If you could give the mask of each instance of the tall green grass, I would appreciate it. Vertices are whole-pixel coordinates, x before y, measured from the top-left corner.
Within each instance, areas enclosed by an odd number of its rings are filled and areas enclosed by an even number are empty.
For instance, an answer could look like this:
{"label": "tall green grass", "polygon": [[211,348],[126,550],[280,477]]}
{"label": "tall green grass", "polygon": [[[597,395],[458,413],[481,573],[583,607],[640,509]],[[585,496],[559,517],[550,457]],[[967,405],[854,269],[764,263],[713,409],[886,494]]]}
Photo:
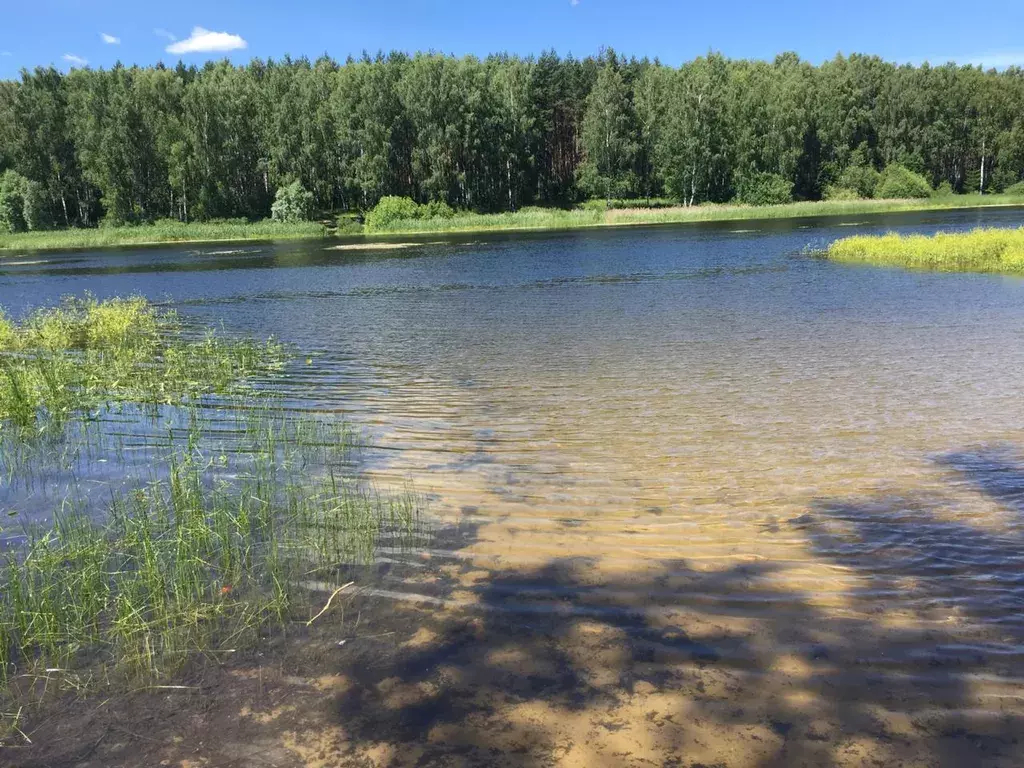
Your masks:
{"label": "tall green grass", "polygon": [[272,341],[259,344],[247,339],[228,339],[190,329],[173,312],[159,310],[140,297],[101,302],[88,298],[67,301],[59,307],[34,312],[17,324],[0,313],[0,422],[6,422],[6,427],[41,430],[65,422],[72,414],[83,413],[115,402],[177,403],[209,393],[225,394],[254,373],[280,367],[285,356],[282,347]]}
{"label": "tall green grass", "polygon": [[266,220],[253,222],[243,221],[201,222],[186,223],[170,220],[163,220],[152,224],[131,226],[25,232],[12,234],[0,234],[0,250],[45,250],[79,248],[94,248],[163,243],[294,239],[323,237],[327,235],[326,227],[316,222],[293,222],[289,223]]}
{"label": "tall green grass", "polygon": [[248,382],[253,374],[273,377],[286,356],[279,344],[221,337],[196,328],[138,298],[105,301],[73,300],[15,321],[0,318],[0,490],[9,498],[32,500],[35,514],[8,518],[0,542],[0,712],[22,712],[50,692],[164,680],[189,663],[218,658],[255,640],[263,631],[285,629],[292,619],[315,616],[318,603],[304,585],[337,577],[340,571],[373,561],[382,552],[405,552],[420,543],[424,532],[417,499],[408,492],[385,493],[363,484],[353,470],[354,433],[342,422],[291,409]]}
{"label": "tall green grass", "polygon": [[317,575],[326,578],[340,567],[370,562],[381,545],[407,549],[420,531],[415,500],[409,494],[382,495],[345,476],[337,463],[323,462],[323,451],[343,453],[351,444],[302,419],[287,426],[273,416],[252,421],[247,436],[230,455],[207,452],[201,425],[196,423],[136,487],[115,493],[102,513],[66,502],[55,508],[51,525],[26,527],[20,535],[24,543],[10,550],[0,580],[0,682],[15,685],[49,670],[81,687],[91,682],[125,679],[148,681],[166,678],[191,659],[214,655],[250,642],[263,628],[280,627],[293,615],[309,615],[313,605],[301,584]]}
{"label": "tall green grass", "polygon": [[497,230],[559,229],[595,226],[603,223],[602,211],[591,209],[524,208],[518,211],[489,214],[461,212],[451,217],[396,219],[379,228],[376,232],[409,234],[418,233],[444,233]]}
{"label": "tall green grass", "polygon": [[607,224],[661,224],[747,220],[765,220],[922,211],[1009,205],[1024,205],[1024,196],[1018,195],[964,195],[907,200],[837,200],[811,201],[765,206],[749,206],[728,204],[662,209],[629,209],[609,211],[606,215]]}
{"label": "tall green grass", "polygon": [[930,270],[1018,274],[1024,273],[1024,229],[982,229],[964,233],[939,233],[933,236],[888,234],[880,236],[855,236],[841,239],[831,244],[825,253],[828,258],[840,262],[871,264]]}
{"label": "tall green grass", "polygon": [[751,206],[728,204],[710,204],[690,207],[622,208],[623,201],[614,201],[614,207],[606,210],[601,205],[593,205],[580,209],[525,208],[518,212],[489,214],[460,213],[451,218],[421,219],[397,219],[379,231],[391,234],[454,233],[459,232],[520,230],[567,229],[587,227],[694,223],[722,221],[765,220],[937,210],[1009,205],[1024,205],[1024,195],[963,195],[959,196],[941,196],[918,200],[837,200],[793,203],[767,206]]}

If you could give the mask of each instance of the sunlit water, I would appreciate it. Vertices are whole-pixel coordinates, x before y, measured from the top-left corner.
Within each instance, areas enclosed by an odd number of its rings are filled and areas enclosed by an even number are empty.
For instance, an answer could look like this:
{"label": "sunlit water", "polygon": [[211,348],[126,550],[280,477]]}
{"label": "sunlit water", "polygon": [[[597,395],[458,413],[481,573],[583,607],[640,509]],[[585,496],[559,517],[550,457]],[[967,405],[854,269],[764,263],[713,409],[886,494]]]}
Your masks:
{"label": "sunlit water", "polygon": [[[1002,210],[812,222],[647,228],[454,239],[388,252],[332,252],[322,243],[132,249],[21,257],[0,263],[0,303],[13,312],[87,290],[101,298],[137,292],[231,331],[275,336],[297,346],[299,359],[279,386],[296,405],[340,413],[366,430],[374,446],[363,454],[366,476],[382,486],[409,484],[429,499],[429,512],[448,533],[437,538],[430,561],[445,583],[394,576],[380,590],[433,596],[522,617],[551,612],[588,619],[599,616],[640,643],[656,630],[654,664],[717,661],[727,672],[754,671],[777,694],[771,675],[834,680],[807,684],[812,710],[823,686],[854,687],[834,700],[869,702],[869,706],[920,713],[946,707],[997,718],[1017,709],[1024,657],[1024,280],[1010,277],[920,273],[830,264],[805,252],[847,234],[1021,225],[1024,213]],[[673,646],[662,632],[680,627],[689,645]],[[880,676],[885,695],[872,691],[868,667]]]}

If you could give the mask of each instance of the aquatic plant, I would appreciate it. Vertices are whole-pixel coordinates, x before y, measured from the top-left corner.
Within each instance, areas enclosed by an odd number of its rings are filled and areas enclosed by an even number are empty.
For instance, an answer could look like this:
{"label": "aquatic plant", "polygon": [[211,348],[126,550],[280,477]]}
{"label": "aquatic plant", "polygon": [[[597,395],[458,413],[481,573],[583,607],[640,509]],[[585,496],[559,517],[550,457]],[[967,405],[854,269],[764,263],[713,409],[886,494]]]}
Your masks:
{"label": "aquatic plant", "polygon": [[1003,229],[982,228],[964,233],[939,233],[933,236],[888,234],[880,236],[854,236],[841,239],[831,244],[825,253],[828,258],[836,261],[946,271],[1013,273],[1024,273],[1024,229]]}
{"label": "aquatic plant", "polygon": [[247,339],[224,338],[184,326],[173,311],[159,310],[143,298],[100,300],[89,298],[65,301],[61,306],[33,312],[18,324],[0,315],[0,419],[21,428],[42,428],[65,421],[73,413],[82,413],[113,402],[178,403],[207,394],[225,393],[254,373],[279,367],[285,355],[281,346],[273,341],[257,343]]}
{"label": "aquatic plant", "polygon": [[133,487],[114,494],[102,513],[65,501],[56,508],[50,526],[26,526],[21,532],[22,544],[8,551],[0,585],[0,682],[10,682],[14,674],[46,669],[95,680],[121,676],[161,679],[195,656],[238,646],[267,626],[280,626],[293,609],[310,608],[302,583],[340,567],[369,562],[383,541],[390,546],[408,546],[418,531],[417,505],[411,494],[382,494],[360,485],[343,472],[341,462],[352,446],[352,435],[342,427],[306,417],[290,418],[275,409],[248,415],[230,450],[210,451],[209,423],[193,418],[183,432],[169,440],[167,451]]}
{"label": "aquatic plant", "polygon": [[[254,373],[272,377],[286,357],[279,344],[215,335],[137,297],[100,302],[89,297],[31,313],[17,323],[0,314],[0,488],[51,504],[29,520],[11,512],[0,557],[0,702],[0,712],[18,712],[40,699],[38,680],[45,680],[44,690],[84,689],[130,679],[146,683],[165,678],[193,660],[216,658],[297,617],[314,615],[314,606],[306,583],[373,560],[381,549],[407,551],[422,535],[418,500],[408,492],[382,493],[360,481],[351,467],[356,434],[342,421],[291,410],[248,382]],[[102,465],[109,479],[101,496],[90,492],[94,470]]]}

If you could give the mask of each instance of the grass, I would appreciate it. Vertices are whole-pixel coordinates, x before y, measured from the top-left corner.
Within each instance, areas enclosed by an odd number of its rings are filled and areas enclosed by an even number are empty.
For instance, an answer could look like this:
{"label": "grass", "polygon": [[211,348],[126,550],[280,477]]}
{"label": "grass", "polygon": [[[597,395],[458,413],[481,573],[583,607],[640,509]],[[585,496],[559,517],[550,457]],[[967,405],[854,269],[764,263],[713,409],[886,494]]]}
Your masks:
{"label": "grass", "polygon": [[[280,345],[219,337],[187,326],[176,316],[135,298],[99,302],[88,298],[30,314],[23,321],[0,320],[0,488],[7,498],[35,506],[31,519],[12,517],[2,535],[7,549],[0,557],[0,711],[22,716],[49,693],[165,680],[190,662],[218,658],[295,619],[315,616],[319,607],[303,584],[331,579],[340,570],[371,561],[383,550],[407,551],[421,536],[417,501],[410,493],[385,494],[361,484],[351,468],[356,436],[343,422],[288,409],[247,381],[255,374],[273,377],[285,358]],[[17,718],[7,723],[10,734],[19,732]]]}
{"label": "grass", "polygon": [[942,271],[1024,274],[1024,229],[992,229],[980,228],[966,233],[939,233],[932,236],[888,234],[880,236],[857,236],[840,239],[829,246],[825,255],[834,261]]}
{"label": "grass", "polygon": [[283,223],[267,220],[252,222],[240,221],[200,222],[186,223],[170,220],[164,220],[148,225],[98,228],[92,229],[77,228],[60,230],[0,234],[0,250],[50,250],[80,248],[102,248],[129,245],[144,245],[179,242],[196,243],[226,241],[264,241],[324,237],[328,231],[318,222]]}
{"label": "grass", "polygon": [[[840,200],[794,203],[772,206],[751,206],[728,204],[711,204],[692,207],[672,206],[664,199],[652,199],[651,205],[628,207],[629,201],[613,200],[610,209],[603,204],[574,209],[528,207],[514,212],[487,214],[461,212],[450,218],[416,219],[399,219],[371,234],[434,234],[531,230],[558,230],[605,226],[672,224],[723,221],[762,220],[986,207],[1024,204],[1023,195],[996,194],[939,196],[918,200]],[[267,220],[256,222],[233,221],[184,224],[173,221],[162,221],[152,225],[94,229],[75,229],[0,235],[0,251],[55,250],[77,248],[98,248],[180,242],[200,243],[205,242],[318,238],[331,237],[331,232],[319,223],[307,222],[285,224]],[[360,225],[350,222],[334,231],[335,236],[351,236],[360,234]]]}
{"label": "grass", "polygon": [[770,206],[751,206],[728,204],[712,204],[696,206],[613,208],[604,211],[597,207],[569,210],[542,208],[525,208],[518,212],[490,214],[460,213],[453,218],[395,220],[380,232],[390,234],[450,233],[519,230],[567,229],[588,227],[694,223],[703,222],[803,218],[1012,205],[1024,205],[1024,196],[1016,195],[958,196],[944,196],[918,200],[866,200],[799,202]]}
{"label": "grass", "polygon": [[86,414],[94,408],[118,402],[181,403],[204,394],[225,394],[254,372],[281,366],[284,358],[283,348],[272,341],[260,344],[246,339],[226,339],[185,327],[174,312],[158,310],[142,298],[116,299],[104,302],[88,299],[66,301],[61,307],[35,312],[16,324],[0,313],[0,422],[6,422],[6,427],[40,431],[61,424],[75,414]]}

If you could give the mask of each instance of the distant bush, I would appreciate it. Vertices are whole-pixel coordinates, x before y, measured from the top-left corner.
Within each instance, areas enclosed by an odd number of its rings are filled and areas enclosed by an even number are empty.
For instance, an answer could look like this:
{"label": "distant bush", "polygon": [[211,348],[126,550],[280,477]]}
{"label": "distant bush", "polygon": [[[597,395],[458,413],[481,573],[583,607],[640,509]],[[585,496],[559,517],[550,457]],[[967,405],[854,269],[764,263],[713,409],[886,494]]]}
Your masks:
{"label": "distant bush", "polygon": [[834,201],[846,201],[863,199],[858,190],[838,185],[829,185],[825,188],[823,196],[825,200]]}
{"label": "distant bush", "polygon": [[432,201],[421,205],[406,197],[389,196],[381,198],[378,204],[365,216],[365,226],[368,231],[385,231],[397,222],[404,220],[422,220],[451,219],[455,217],[457,213],[446,201]]}
{"label": "distant bush", "polygon": [[419,218],[419,205],[408,197],[386,196],[381,198],[377,204],[365,217],[366,228],[370,231],[377,231],[385,229],[395,222],[405,219],[414,219]]}
{"label": "distant bush", "polygon": [[1020,195],[1024,196],[1024,181],[1019,181],[1007,187],[1004,191],[1006,194],[1015,195]]}
{"label": "distant bush", "polygon": [[351,213],[342,213],[337,216],[335,220],[335,234],[357,234],[363,231],[363,226],[357,214]]}
{"label": "distant bush", "polygon": [[439,201],[431,201],[426,204],[419,207],[419,218],[430,219],[452,219],[456,214],[455,210],[446,202],[438,200]]}
{"label": "distant bush", "polygon": [[584,200],[579,206],[581,210],[603,212],[609,210],[609,201],[599,198]]}
{"label": "distant bush", "polygon": [[955,191],[949,181],[943,181],[934,191],[932,194],[935,197],[949,197],[954,195]]}
{"label": "distant bush", "polygon": [[671,208],[679,206],[680,201],[673,198],[665,197],[640,197],[638,198],[624,198],[612,199],[607,201],[609,209],[650,209]]}
{"label": "distant bush", "polygon": [[857,198],[871,198],[877,196],[877,189],[881,176],[879,172],[869,165],[852,165],[843,170],[836,182],[836,187],[855,191]]}
{"label": "distant bush", "polygon": [[313,195],[297,180],[278,189],[271,210],[271,219],[280,222],[294,222],[307,221],[311,219],[313,210]]}
{"label": "distant bush", "polygon": [[883,171],[875,192],[876,197],[882,199],[893,199],[926,198],[931,196],[932,188],[926,179],[922,176],[901,165],[890,165]]}
{"label": "distant bush", "polygon": [[737,200],[743,204],[756,206],[784,204],[792,202],[793,183],[777,174],[769,173],[758,173],[747,177],[741,180],[738,190]]}

